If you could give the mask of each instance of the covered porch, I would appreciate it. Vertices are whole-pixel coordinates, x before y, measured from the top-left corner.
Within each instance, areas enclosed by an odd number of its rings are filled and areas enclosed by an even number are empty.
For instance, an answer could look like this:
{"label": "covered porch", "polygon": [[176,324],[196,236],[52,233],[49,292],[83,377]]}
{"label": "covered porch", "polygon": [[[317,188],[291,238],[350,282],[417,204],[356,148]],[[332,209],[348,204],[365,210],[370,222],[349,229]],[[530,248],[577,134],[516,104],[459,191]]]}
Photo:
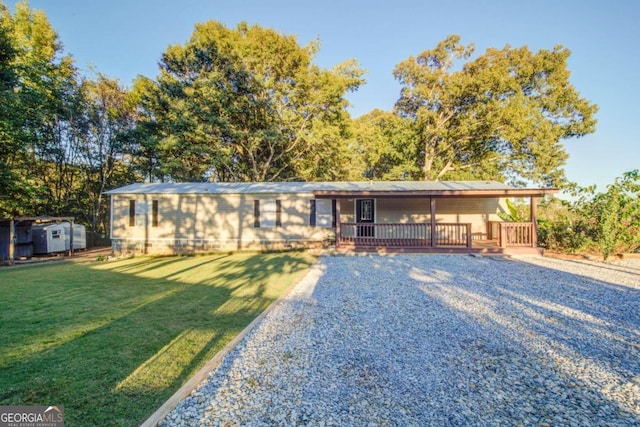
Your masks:
{"label": "covered porch", "polygon": [[[539,189],[533,190],[512,188],[507,186],[500,188],[483,188],[467,182],[469,188],[447,188],[445,183],[435,183],[444,185],[439,188],[424,190],[414,190],[400,186],[386,191],[315,191],[315,198],[334,199],[335,237],[336,249],[340,251],[464,253],[511,254],[541,254],[543,249],[537,247],[537,198],[557,190]],[[530,206],[530,222],[506,222],[499,218],[498,212],[505,211],[505,199],[511,197],[528,198]]]}

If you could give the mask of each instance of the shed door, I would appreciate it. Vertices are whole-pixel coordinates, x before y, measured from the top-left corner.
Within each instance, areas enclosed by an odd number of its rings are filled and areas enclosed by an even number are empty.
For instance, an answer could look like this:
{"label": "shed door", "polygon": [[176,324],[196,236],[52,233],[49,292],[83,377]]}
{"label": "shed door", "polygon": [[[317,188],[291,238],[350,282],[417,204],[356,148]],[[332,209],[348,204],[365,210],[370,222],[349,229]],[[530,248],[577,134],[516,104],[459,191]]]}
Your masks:
{"label": "shed door", "polygon": [[375,218],[375,206],[374,199],[356,199],[356,209],[357,235],[359,237],[373,237],[375,234],[373,225]]}

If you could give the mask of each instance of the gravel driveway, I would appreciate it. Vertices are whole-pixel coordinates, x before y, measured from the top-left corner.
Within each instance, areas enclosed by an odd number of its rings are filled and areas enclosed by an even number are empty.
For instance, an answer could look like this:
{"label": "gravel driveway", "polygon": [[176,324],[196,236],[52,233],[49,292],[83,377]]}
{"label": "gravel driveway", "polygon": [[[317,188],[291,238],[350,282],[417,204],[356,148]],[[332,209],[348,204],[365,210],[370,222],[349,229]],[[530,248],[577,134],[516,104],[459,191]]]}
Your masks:
{"label": "gravel driveway", "polygon": [[640,260],[623,260],[606,264],[587,261],[569,261],[538,257],[497,258],[450,255],[415,255],[323,257],[304,280],[228,355],[219,368],[167,416],[165,425],[526,425],[613,426],[640,425]]}

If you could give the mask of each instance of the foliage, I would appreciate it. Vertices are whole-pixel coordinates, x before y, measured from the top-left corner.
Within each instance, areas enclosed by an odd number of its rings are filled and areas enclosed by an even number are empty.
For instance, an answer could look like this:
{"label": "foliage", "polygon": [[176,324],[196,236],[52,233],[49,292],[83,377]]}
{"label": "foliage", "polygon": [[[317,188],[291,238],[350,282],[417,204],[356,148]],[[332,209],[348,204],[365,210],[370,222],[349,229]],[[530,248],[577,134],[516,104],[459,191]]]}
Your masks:
{"label": "foliage", "polygon": [[599,250],[605,260],[615,252],[634,252],[640,248],[640,171],[634,170],[623,174],[607,187],[605,192],[596,192],[595,186],[583,188],[573,185],[571,191],[574,201],[561,201],[554,199],[542,205],[539,214],[538,232],[539,244],[544,247],[556,250],[570,252]]}
{"label": "foliage", "polygon": [[89,225],[90,230],[96,233],[105,234],[109,228],[109,211],[108,200],[102,195],[105,191],[129,183],[138,179],[133,170],[131,159],[133,149],[130,135],[136,124],[136,109],[134,100],[129,92],[118,81],[99,73],[94,80],[83,80],[81,87],[83,102],[84,123],[80,133],[81,146],[78,163],[80,167],[81,185],[77,191],[77,200],[83,202],[77,204],[71,213]]}
{"label": "foliage", "polygon": [[583,228],[580,223],[575,223],[569,220],[554,222],[543,220],[538,221],[538,245],[548,249],[571,253],[575,253],[582,249],[587,245],[588,241]]}
{"label": "foliage", "polygon": [[574,188],[574,194],[577,198],[573,205],[573,210],[583,218],[585,232],[590,239],[598,245],[604,258],[607,259],[614,251],[631,252],[640,248],[640,174],[639,170],[632,170],[615,179],[614,183],[607,186],[607,191],[602,193],[596,193],[594,187],[582,188]]}
{"label": "foliage", "polygon": [[596,106],[581,98],[570,82],[567,68],[568,50],[560,46],[533,53],[526,47],[517,48],[489,49],[479,57],[469,60],[474,52],[474,45],[460,45],[460,37],[452,34],[436,46],[398,64],[393,73],[402,86],[401,95],[396,105],[396,114],[410,119],[420,142],[420,150],[411,150],[410,157],[403,159],[402,164],[412,162],[421,169],[421,178],[431,180],[460,178],[466,169],[474,169],[478,172],[487,171],[491,178],[519,182],[523,179],[550,186],[559,186],[564,183],[563,166],[568,156],[560,143],[563,139],[582,136],[594,131]]}
{"label": "foliage", "polygon": [[359,163],[355,169],[360,170],[362,175],[353,179],[363,178],[374,180],[397,180],[414,179],[420,175],[420,170],[412,160],[419,150],[419,138],[406,119],[393,114],[376,109],[354,120],[354,140],[351,147],[355,157]]}
{"label": "foliage", "polygon": [[0,339],[0,405],[40,405],[44,402],[64,402],[68,425],[121,426],[139,425],[286,289],[303,275],[314,259],[306,253],[290,253],[276,254],[245,254],[187,257],[139,258],[105,263],[63,263],[0,269],[0,324],[4,325]]}
{"label": "foliage", "polygon": [[63,54],[61,42],[42,11],[31,10],[26,2],[16,4],[14,15],[0,2],[0,123],[0,216],[71,215],[88,226],[89,236],[104,235],[108,229],[108,207],[102,195],[105,190],[138,179],[132,174],[131,149],[126,137],[135,125],[135,104],[131,102],[129,93],[115,81],[99,73],[95,81],[81,78],[70,55]]}
{"label": "foliage", "polygon": [[519,222],[526,222],[530,220],[529,207],[523,204],[518,204],[514,203],[511,199],[506,199],[506,203],[508,212],[498,212],[498,216],[504,221]]}
{"label": "foliage", "polygon": [[347,173],[345,141],[349,135],[350,118],[346,110],[345,93],[356,89],[362,82],[362,72],[355,61],[347,61],[328,72],[311,63],[318,50],[318,42],[301,48],[294,37],[280,34],[273,30],[241,23],[234,31],[215,21],[197,25],[190,40],[183,46],[170,46],[162,56],[160,74],[156,81],[140,77],[135,88],[143,113],[141,121],[140,145],[147,158],[158,158],[157,167],[148,164],[146,168],[157,178],[169,177],[174,180],[264,181],[294,179],[311,180],[318,179],[335,180]]}

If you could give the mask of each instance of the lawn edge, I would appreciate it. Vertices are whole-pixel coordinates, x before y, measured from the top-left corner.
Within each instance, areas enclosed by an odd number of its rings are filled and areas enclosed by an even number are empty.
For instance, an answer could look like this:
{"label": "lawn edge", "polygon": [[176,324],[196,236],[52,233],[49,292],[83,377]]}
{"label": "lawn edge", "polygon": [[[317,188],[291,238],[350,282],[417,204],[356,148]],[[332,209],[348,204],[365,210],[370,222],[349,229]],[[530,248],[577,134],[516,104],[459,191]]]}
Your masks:
{"label": "lawn edge", "polygon": [[310,266],[309,271],[298,280],[293,283],[274,301],[248,325],[199,370],[158,409],[139,426],[142,427],[155,427],[160,426],[165,417],[204,380],[205,380],[210,373],[217,369],[221,362],[255,327],[269,313],[284,300],[289,296],[295,287],[316,269],[320,259],[318,256],[315,262]]}

